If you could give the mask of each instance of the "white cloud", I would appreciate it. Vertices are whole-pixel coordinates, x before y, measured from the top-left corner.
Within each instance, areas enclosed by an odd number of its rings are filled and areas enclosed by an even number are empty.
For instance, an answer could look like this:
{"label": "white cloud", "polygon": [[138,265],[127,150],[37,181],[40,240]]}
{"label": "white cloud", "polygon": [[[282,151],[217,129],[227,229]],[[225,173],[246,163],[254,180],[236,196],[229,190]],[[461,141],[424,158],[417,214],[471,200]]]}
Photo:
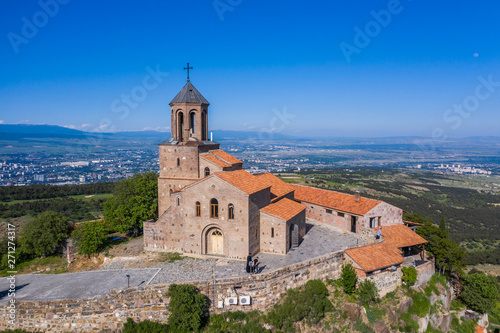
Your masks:
{"label": "white cloud", "polygon": [[4,120],[0,120],[0,124],[4,124],[6,122]]}
{"label": "white cloud", "polygon": [[23,121],[19,121],[18,124],[21,124],[30,122],[30,120],[21,120]]}
{"label": "white cloud", "polygon": [[168,126],[163,127],[159,126],[157,127],[145,127],[144,126],[143,131],[151,131],[166,132],[170,130],[170,127]]}
{"label": "white cloud", "polygon": [[90,124],[83,124],[82,123],[81,128],[86,128],[91,127],[94,125]]}
{"label": "white cloud", "polygon": [[73,129],[75,129],[78,128],[74,125],[63,125],[63,127]]}

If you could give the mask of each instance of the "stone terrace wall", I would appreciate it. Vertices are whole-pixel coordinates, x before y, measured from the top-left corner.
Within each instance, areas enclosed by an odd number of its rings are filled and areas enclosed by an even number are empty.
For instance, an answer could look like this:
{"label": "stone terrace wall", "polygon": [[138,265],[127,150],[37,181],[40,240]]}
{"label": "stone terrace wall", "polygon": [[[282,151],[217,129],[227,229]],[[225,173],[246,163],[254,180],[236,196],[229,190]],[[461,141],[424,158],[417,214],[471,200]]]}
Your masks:
{"label": "stone terrace wall", "polygon": [[418,273],[417,278],[417,283],[415,283],[419,286],[425,285],[435,273],[435,265],[433,260],[429,260],[429,261],[415,267],[416,268]]}
{"label": "stone terrace wall", "polygon": [[364,278],[360,278],[362,281],[368,279],[375,283],[379,291],[378,295],[381,297],[385,296],[389,292],[395,290],[397,286],[401,285],[402,281],[401,279],[402,275],[401,269],[399,268],[394,271],[386,271],[369,276]]}
{"label": "stone terrace wall", "polygon": [[[0,307],[0,329],[10,329],[19,328],[31,331],[56,332],[73,332],[110,330],[119,331],[128,316],[136,320],[143,320],[148,319],[160,322],[166,322],[167,318],[166,311],[169,300],[166,295],[169,285],[163,284],[143,287],[135,287],[122,290],[112,290],[107,296],[80,300],[22,301],[16,301],[16,323],[14,327],[8,323],[8,310],[5,305]],[[191,282],[212,301],[211,313],[240,310],[245,311],[257,310],[264,311],[274,304],[287,289],[301,286],[311,279],[339,279],[344,256],[344,251],[338,251],[330,254],[296,264],[284,267],[264,274],[215,280],[211,281]],[[237,295],[248,295],[252,297],[252,306],[228,306],[222,309],[215,308],[218,300]]]}

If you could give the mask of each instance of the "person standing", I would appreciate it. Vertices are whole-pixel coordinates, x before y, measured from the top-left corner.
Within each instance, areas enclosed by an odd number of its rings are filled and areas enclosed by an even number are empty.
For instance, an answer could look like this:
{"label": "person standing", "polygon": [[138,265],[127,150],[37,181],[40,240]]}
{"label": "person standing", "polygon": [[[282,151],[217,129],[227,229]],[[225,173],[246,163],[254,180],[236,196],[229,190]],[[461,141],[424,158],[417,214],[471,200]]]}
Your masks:
{"label": "person standing", "polygon": [[381,238],[382,234],[382,230],[381,229],[383,228],[379,227],[377,233],[376,232],[376,237],[375,237],[377,240]]}
{"label": "person standing", "polygon": [[250,252],[248,256],[247,255],[246,264],[246,271],[247,273],[251,273],[251,270],[252,256]]}

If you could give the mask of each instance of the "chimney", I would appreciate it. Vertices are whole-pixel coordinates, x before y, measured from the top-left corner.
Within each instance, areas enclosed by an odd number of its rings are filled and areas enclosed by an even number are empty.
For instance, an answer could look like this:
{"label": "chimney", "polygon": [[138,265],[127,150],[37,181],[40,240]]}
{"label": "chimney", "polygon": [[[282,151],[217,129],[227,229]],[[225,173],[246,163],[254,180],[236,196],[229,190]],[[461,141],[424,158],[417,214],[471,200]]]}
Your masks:
{"label": "chimney", "polygon": [[361,198],[360,191],[356,190],[358,191],[355,191],[355,193],[354,198],[356,202],[359,202]]}

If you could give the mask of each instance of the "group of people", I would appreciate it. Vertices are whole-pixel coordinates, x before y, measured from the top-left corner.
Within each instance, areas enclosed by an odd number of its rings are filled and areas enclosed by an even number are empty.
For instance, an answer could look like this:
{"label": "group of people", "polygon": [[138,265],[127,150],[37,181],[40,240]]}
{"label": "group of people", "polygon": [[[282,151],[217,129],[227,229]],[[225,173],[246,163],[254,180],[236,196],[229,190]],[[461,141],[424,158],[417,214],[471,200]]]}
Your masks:
{"label": "group of people", "polygon": [[253,259],[252,260],[252,255],[250,252],[248,256],[247,255],[246,266],[246,272],[252,274],[257,274],[259,271],[259,258],[258,256]]}

